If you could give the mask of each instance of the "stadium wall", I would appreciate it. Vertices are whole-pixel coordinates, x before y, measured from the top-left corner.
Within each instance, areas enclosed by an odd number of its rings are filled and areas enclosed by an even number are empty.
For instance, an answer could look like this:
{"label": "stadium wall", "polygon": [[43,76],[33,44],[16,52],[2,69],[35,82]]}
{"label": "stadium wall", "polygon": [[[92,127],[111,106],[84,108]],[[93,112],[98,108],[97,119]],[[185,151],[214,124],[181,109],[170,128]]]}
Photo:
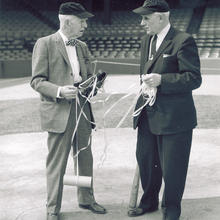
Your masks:
{"label": "stadium wall", "polygon": [[6,61],[0,61],[0,78],[15,78],[20,77],[31,76],[31,60],[8,60]]}
{"label": "stadium wall", "polygon": [[[109,74],[138,74],[139,72],[139,60],[137,59],[98,59],[97,68],[97,70],[101,69],[101,70],[106,72]],[[0,61],[0,78],[13,78],[31,76],[31,60],[10,60],[6,61]],[[201,72],[204,74],[220,74],[220,59],[216,58],[202,58],[201,61]]]}

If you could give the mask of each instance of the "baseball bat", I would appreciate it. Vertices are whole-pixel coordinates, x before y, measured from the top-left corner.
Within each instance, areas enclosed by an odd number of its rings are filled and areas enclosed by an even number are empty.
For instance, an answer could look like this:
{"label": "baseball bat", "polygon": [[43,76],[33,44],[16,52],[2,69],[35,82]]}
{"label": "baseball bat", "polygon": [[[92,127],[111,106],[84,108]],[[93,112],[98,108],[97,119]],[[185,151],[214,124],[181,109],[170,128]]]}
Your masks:
{"label": "baseball bat", "polygon": [[128,214],[129,213],[133,212],[135,208],[136,208],[138,195],[139,185],[140,180],[139,169],[138,165],[137,165],[135,170],[135,174],[134,176],[131,190],[130,195],[128,210]]}

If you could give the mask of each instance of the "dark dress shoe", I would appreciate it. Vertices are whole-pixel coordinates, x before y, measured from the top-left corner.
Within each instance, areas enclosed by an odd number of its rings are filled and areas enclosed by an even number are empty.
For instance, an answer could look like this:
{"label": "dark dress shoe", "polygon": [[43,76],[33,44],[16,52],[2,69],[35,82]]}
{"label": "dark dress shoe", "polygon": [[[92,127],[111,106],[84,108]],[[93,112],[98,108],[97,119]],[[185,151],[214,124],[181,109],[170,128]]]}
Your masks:
{"label": "dark dress shoe", "polygon": [[[170,219],[163,216],[163,220],[170,220]],[[176,219],[171,219],[174,220],[181,220],[178,218],[174,218]]]}
{"label": "dark dress shoe", "polygon": [[164,214],[163,216],[163,220],[181,220],[178,218],[172,218],[166,217]]}
{"label": "dark dress shoe", "polygon": [[142,215],[146,213],[150,213],[155,211],[158,210],[158,206],[154,206],[149,208],[144,208],[138,207],[132,210],[129,210],[128,212],[128,216],[130,217],[134,217]]}
{"label": "dark dress shoe", "polygon": [[48,213],[47,216],[47,220],[59,220],[59,218],[58,214],[56,214]]}
{"label": "dark dress shoe", "polygon": [[87,209],[93,212],[93,213],[100,214],[105,214],[107,213],[106,209],[102,206],[98,204],[95,202],[89,205],[85,205],[79,204],[79,207],[85,209]]}

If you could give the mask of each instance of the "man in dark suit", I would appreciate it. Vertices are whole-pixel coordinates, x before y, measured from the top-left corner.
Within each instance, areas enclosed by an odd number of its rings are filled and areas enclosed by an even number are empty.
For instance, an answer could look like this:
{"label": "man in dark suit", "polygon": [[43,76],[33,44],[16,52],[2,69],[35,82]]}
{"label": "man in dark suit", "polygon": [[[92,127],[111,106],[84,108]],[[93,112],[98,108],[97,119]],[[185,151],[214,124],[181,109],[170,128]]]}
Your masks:
{"label": "man in dark suit", "polygon": [[[84,148],[78,155],[78,175],[93,177],[93,159],[91,149],[91,131],[94,124],[94,121],[90,104],[86,102],[86,98],[80,95],[76,86],[74,86],[86,80],[93,75],[89,51],[87,45],[76,38],[81,37],[87,26],[87,19],[93,16],[91,13],[87,12],[83,6],[77,3],[71,2],[61,4],[59,11],[60,28],[59,31],[51,35],[38,39],[34,47],[32,61],[32,74],[31,87],[40,93],[41,99],[40,112],[42,129],[48,132],[48,138],[47,142],[49,151],[46,164],[47,173],[47,220],[58,220],[61,206],[63,187],[63,179],[71,146],[73,144],[73,151],[76,155],[77,150]],[[95,213],[103,214],[106,213],[106,209],[95,202],[93,192],[93,188],[78,187],[78,197],[79,207],[90,210]],[[77,122],[82,106],[84,114],[82,113],[78,124]],[[78,126],[74,138],[72,138],[74,132],[75,126]],[[80,102],[76,105],[76,96]]]}
{"label": "man in dark suit", "polygon": [[[190,153],[193,129],[197,126],[196,112],[192,95],[192,90],[198,88],[201,84],[200,62],[197,47],[192,36],[186,33],[178,31],[171,26],[169,20],[169,5],[163,0],[146,0],[142,6],[132,11],[142,16],[142,20],[141,24],[146,31],[146,35],[142,38],[141,47],[141,55],[140,72],[143,91],[138,100],[135,108],[134,123],[134,128],[138,128],[136,155],[139,167],[142,186],[144,191],[139,205],[133,213],[127,213],[131,216],[137,216],[149,212],[157,211],[159,199],[158,197],[163,177],[165,185],[162,202],[163,220],[179,220],[181,212],[181,201],[184,190]],[[149,104],[145,105],[149,98],[150,93],[154,99]]]}

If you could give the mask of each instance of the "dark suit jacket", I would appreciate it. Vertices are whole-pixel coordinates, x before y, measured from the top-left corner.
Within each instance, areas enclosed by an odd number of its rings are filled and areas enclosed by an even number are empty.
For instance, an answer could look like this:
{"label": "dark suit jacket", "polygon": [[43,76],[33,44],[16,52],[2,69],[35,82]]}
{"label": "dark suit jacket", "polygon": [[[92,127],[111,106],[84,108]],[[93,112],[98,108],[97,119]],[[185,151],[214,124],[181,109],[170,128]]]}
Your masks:
{"label": "dark suit jacket", "polygon": [[[61,133],[65,131],[70,112],[71,103],[64,99],[56,99],[57,91],[59,86],[69,85],[73,85],[74,81],[71,67],[65,47],[64,43],[58,31],[54,34],[38,39],[34,47],[32,59],[32,76],[31,85],[33,89],[40,93],[41,97],[40,113],[41,119],[41,125],[42,129],[51,132]],[[77,54],[80,66],[80,74],[82,78],[82,82],[92,76],[92,68],[90,60],[90,54],[87,46],[83,41],[78,41],[79,43],[76,47]],[[93,116],[91,111],[91,107],[89,103],[87,103],[84,108],[84,111],[87,115],[94,122]],[[81,103],[85,102],[85,98],[84,100],[81,96],[80,99]]]}
{"label": "dark suit jacket", "polygon": [[[192,95],[192,91],[200,86],[202,81],[200,70],[200,61],[196,44],[192,36],[186,33],[177,30],[171,27],[169,31],[153,59],[154,60],[148,60],[148,55],[150,40],[150,36],[147,35],[142,38],[140,74],[158,73],[161,74],[161,84],[158,88],[155,104],[151,107],[147,106],[147,115],[149,128],[151,132],[158,135],[163,134],[169,134],[181,132],[190,129],[194,128],[197,124],[196,112]],[[142,106],[144,102],[142,95],[138,99],[135,110]],[[134,128],[138,127],[139,115],[134,118],[133,124]]]}

